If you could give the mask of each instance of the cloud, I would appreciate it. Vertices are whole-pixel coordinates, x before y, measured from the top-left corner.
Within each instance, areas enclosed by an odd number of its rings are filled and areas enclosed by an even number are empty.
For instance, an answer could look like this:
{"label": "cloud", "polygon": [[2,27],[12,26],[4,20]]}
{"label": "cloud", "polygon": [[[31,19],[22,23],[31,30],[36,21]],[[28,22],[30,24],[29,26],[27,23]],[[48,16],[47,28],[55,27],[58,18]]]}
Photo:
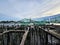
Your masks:
{"label": "cloud", "polygon": [[3,1],[5,0],[2,1],[0,0],[0,13],[7,15],[5,16],[10,16],[12,18],[13,17],[18,19],[27,18],[38,18],[46,16],[54,15],[55,14],[59,14],[60,12],[60,0],[7,0]]}

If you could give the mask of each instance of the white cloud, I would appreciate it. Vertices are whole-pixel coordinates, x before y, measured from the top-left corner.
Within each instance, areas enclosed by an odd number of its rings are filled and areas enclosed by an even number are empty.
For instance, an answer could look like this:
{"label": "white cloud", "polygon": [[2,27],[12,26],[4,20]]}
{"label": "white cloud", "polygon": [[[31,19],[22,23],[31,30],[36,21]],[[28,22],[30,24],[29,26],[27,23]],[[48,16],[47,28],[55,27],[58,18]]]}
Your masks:
{"label": "white cloud", "polygon": [[[0,13],[2,13],[11,17],[18,18],[18,19],[21,19],[21,18],[38,18],[38,17],[50,16],[50,15],[59,14],[60,13],[60,5],[59,4],[60,4],[60,0],[29,0],[30,1],[26,0],[25,2],[24,0],[8,0],[8,1],[5,1],[5,3],[3,3],[4,4],[0,3]],[[3,1],[2,2],[3,2]],[[2,5],[1,5],[2,4]]]}

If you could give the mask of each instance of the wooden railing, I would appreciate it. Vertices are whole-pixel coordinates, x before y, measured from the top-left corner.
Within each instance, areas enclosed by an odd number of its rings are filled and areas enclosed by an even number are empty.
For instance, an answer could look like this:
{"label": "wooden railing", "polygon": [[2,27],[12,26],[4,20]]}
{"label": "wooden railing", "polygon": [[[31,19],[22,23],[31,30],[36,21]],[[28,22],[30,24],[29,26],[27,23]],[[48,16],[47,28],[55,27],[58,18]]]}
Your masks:
{"label": "wooden railing", "polygon": [[24,34],[24,33],[28,32],[25,30],[7,30],[9,31],[4,31],[4,32],[0,34],[0,37],[2,37],[1,44],[2,45],[20,45],[22,39]]}
{"label": "wooden railing", "polygon": [[8,33],[17,33],[17,32],[21,33],[25,33],[27,31],[25,30],[6,30],[8,31],[3,31],[5,32],[1,33],[0,34],[1,35]]}
{"label": "wooden railing", "polygon": [[24,33],[24,34],[20,45],[24,45],[25,42],[28,34],[29,32],[29,30]]}
{"label": "wooden railing", "polygon": [[37,29],[30,29],[27,37],[25,41],[25,44],[23,45],[60,45],[60,35],[55,32],[47,31],[45,29],[39,28],[35,28]]}
{"label": "wooden railing", "polygon": [[[60,35],[53,31],[49,31],[42,28],[41,27],[30,28],[29,30],[8,30],[8,31],[5,31],[4,32],[0,34],[2,37],[4,39],[2,40],[2,45],[60,45]],[[16,39],[15,39],[16,38]],[[15,41],[16,40],[16,41]]]}

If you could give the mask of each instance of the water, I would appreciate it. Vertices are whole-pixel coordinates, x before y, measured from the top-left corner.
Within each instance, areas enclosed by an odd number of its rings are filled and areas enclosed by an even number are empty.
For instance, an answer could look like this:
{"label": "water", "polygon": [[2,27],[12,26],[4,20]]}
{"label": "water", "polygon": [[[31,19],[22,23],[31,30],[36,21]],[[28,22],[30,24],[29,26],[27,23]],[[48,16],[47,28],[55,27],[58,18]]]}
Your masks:
{"label": "water", "polygon": [[20,25],[20,23],[0,23],[0,27],[2,25],[6,26],[10,26],[15,25],[13,26],[17,25]]}

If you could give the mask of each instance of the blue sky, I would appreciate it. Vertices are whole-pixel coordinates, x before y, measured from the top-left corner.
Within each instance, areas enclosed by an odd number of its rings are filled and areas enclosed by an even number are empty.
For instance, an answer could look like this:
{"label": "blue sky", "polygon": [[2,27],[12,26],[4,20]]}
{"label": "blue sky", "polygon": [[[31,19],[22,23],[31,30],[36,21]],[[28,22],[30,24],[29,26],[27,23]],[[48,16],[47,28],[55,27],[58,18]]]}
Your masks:
{"label": "blue sky", "polygon": [[60,0],[0,0],[0,20],[19,20],[25,18],[39,18],[47,16],[55,15],[56,14],[60,14]]}

